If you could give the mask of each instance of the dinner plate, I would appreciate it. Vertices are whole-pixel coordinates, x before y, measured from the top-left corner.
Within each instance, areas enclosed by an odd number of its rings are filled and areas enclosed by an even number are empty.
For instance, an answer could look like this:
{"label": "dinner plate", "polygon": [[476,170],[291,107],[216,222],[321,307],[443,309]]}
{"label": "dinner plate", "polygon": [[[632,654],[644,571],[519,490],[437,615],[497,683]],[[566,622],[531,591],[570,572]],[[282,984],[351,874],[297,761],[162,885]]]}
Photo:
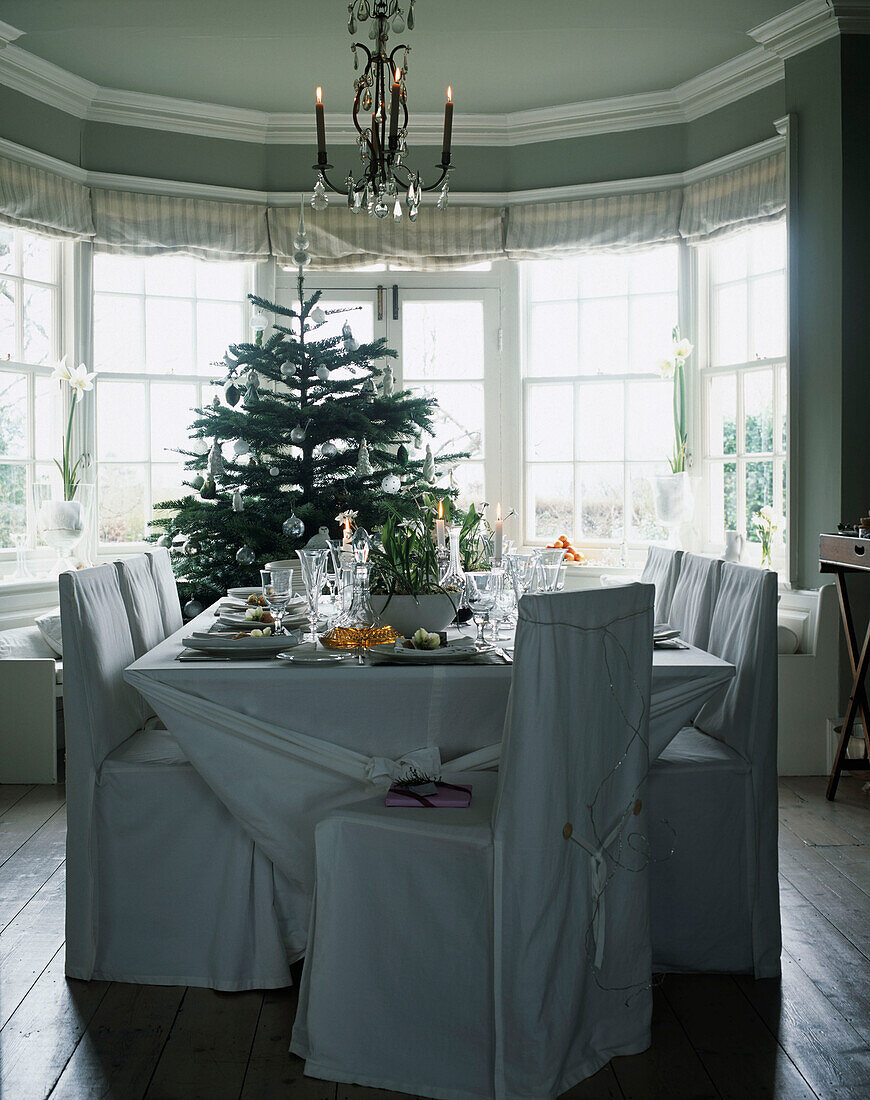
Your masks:
{"label": "dinner plate", "polygon": [[[259,619],[246,619],[244,611],[235,612],[231,611],[220,611],[218,615],[219,621],[227,625],[250,629],[259,625]],[[291,623],[302,623],[307,622],[307,615],[302,613],[300,609],[293,609],[283,615],[283,622],[285,626]]]}
{"label": "dinner plate", "polygon": [[243,587],[229,588],[227,591],[227,596],[233,598],[245,600],[251,595],[260,594],[262,590],[260,585],[259,586]]}
{"label": "dinner plate", "polygon": [[344,663],[356,656],[354,652],[334,652],[326,650],[312,652],[310,648],[305,648],[300,652],[290,651],[277,653],[277,659],[285,663],[303,666],[332,665]]}
{"label": "dinner plate", "polygon": [[398,648],[395,643],[385,643],[371,647],[366,651],[373,663],[384,662],[415,664],[427,664],[450,663],[468,660],[482,653],[491,652],[491,647],[480,648],[470,640],[450,642],[445,646],[431,650],[421,650]]}
{"label": "dinner plate", "polygon": [[233,638],[225,635],[201,636],[189,635],[181,639],[182,645],[188,648],[206,652],[219,651],[223,653],[255,653],[267,656],[273,655],[283,649],[289,648],[293,643],[284,635],[271,635],[260,637]]}

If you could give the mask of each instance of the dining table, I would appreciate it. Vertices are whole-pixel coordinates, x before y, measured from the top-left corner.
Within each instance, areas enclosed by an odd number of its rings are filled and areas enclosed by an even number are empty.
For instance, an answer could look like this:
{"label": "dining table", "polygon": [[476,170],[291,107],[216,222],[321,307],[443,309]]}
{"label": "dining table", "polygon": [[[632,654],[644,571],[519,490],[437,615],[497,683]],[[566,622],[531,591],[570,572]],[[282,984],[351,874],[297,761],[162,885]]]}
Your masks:
{"label": "dining table", "polygon": [[[441,770],[445,777],[497,768],[513,669],[511,639],[500,643],[502,654],[493,653],[472,663],[395,665],[350,659],[331,665],[293,665],[274,659],[198,659],[181,642],[186,634],[206,632],[215,623],[216,603],[126,668],[125,679],[141,694],[177,742],[189,762],[272,863],[275,870],[275,903],[290,960],[304,954],[313,886],[315,827],[330,811],[384,789],[409,764],[428,774]],[[655,648],[653,654],[649,744],[651,762],[709,699],[725,687],[736,672],[732,664],[697,648]],[[583,716],[569,716],[582,737]]]}

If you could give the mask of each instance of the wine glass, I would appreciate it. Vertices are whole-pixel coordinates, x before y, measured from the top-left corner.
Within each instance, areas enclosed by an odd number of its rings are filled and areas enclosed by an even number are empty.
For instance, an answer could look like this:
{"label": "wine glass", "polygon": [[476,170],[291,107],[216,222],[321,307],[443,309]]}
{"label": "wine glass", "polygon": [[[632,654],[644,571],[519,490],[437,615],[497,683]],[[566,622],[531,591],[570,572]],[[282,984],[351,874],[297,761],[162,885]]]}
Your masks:
{"label": "wine glass", "polygon": [[287,604],[292,596],[292,574],[290,569],[276,569],[272,570],[261,570],[261,591],[268,604],[276,621],[275,634],[284,633],[282,624],[284,612]]}
{"label": "wine glass", "polygon": [[549,593],[556,591],[559,578],[559,571],[563,561],[565,550],[561,549],[548,548],[536,550],[536,555],[540,581],[540,590]]}
{"label": "wine glass", "polygon": [[517,602],[530,591],[534,580],[536,569],[536,556],[531,553],[510,553],[505,558],[508,576],[513,586]]}
{"label": "wine glass", "polygon": [[326,569],[329,556],[329,551],[325,549],[301,549],[296,551],[298,557],[300,561],[301,572],[306,594],[308,606],[308,619],[310,627],[310,639],[316,648],[317,641],[316,626],[318,616],[320,595],[323,587]]}
{"label": "wine glass", "polygon": [[480,571],[465,572],[466,586],[466,598],[478,630],[476,642],[479,646],[486,643],[484,627],[499,598],[503,584],[503,573],[499,571],[486,572]]}

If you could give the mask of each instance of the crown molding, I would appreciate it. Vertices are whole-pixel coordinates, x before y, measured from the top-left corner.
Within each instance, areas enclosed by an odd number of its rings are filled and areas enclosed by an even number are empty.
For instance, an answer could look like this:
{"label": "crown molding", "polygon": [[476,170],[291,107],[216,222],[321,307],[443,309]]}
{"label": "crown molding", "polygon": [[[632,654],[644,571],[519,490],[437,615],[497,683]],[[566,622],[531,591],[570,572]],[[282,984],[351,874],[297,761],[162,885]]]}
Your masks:
{"label": "crown molding", "polygon": [[870,34],[870,0],[850,0],[850,2],[839,2],[839,0],[832,0],[832,3],[841,34]]}
{"label": "crown molding", "polygon": [[804,2],[746,32],[762,47],[783,59],[789,58],[835,36],[840,32],[833,6],[825,0],[804,0]]}
{"label": "crown molding", "polygon": [[4,48],[22,36],[24,32],[0,20],[0,49]]}
{"label": "crown molding", "polygon": [[85,118],[92,102],[101,90],[97,84],[77,76],[14,45],[9,45],[0,52],[0,83],[43,103],[79,118]]}

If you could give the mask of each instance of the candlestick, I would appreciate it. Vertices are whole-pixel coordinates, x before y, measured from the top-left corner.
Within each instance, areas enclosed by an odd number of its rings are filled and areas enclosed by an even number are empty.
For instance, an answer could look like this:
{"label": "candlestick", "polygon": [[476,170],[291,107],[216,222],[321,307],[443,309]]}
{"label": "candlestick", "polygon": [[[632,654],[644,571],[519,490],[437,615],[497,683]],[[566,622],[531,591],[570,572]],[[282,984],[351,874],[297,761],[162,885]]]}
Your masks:
{"label": "candlestick", "polygon": [[398,67],[395,71],[395,79],[392,85],[391,92],[391,101],[389,125],[389,145],[390,149],[394,149],[397,143],[398,120],[400,91],[400,81],[401,71]]}
{"label": "candlestick", "polygon": [[501,512],[501,507],[500,502],[497,506],[497,514],[494,531],[494,541],[493,564],[500,564],[502,559],[503,541],[503,522]]}
{"label": "candlestick", "polygon": [[316,126],[318,149],[318,157],[324,161],[326,157],[326,150],[325,127],[324,106],[322,100],[322,89],[319,85],[316,90]]}
{"label": "candlestick", "polygon": [[443,500],[439,500],[438,511],[438,517],[436,520],[436,535],[437,545],[440,550],[446,548],[446,540],[445,525],[443,517]]}
{"label": "candlestick", "polygon": [[351,525],[349,519],[345,519],[344,522],[343,538],[342,543],[342,551],[350,552],[352,548]]}
{"label": "candlestick", "polygon": [[442,165],[448,165],[450,162],[452,135],[453,112],[452,87],[449,86],[447,90],[447,100],[445,105],[444,124],[442,148]]}

